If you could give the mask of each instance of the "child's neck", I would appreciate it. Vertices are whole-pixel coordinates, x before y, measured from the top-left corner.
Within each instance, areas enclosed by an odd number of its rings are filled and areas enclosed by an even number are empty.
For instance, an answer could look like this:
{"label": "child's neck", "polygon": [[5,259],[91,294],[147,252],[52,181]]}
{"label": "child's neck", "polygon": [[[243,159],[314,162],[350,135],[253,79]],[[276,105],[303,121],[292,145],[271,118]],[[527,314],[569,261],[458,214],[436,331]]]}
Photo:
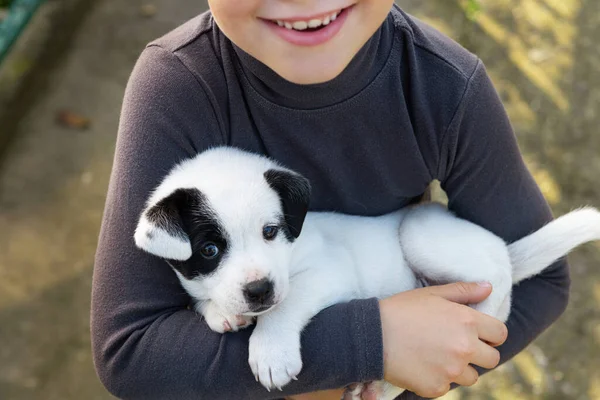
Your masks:
{"label": "child's neck", "polygon": [[334,79],[324,83],[308,85],[300,85],[287,81],[265,65],[236,46],[232,45],[239,61],[237,67],[239,73],[244,75],[249,81],[252,87],[268,100],[280,105],[293,108],[308,109],[320,108],[341,102],[357,94],[373,80],[381,70],[389,57],[394,37],[393,22],[389,16],[384,23],[361,49],[346,68]]}

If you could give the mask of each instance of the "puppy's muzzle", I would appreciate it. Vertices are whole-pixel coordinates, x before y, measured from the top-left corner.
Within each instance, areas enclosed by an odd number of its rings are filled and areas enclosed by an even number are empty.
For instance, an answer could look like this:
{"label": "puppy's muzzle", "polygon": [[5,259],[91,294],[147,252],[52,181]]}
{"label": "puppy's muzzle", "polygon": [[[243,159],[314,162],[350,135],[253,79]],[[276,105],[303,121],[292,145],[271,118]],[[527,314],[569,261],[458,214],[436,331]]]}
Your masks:
{"label": "puppy's muzzle", "polygon": [[263,311],[269,308],[273,305],[274,289],[273,282],[270,280],[265,278],[251,282],[246,285],[243,290],[244,296],[250,306],[252,311],[257,312]]}

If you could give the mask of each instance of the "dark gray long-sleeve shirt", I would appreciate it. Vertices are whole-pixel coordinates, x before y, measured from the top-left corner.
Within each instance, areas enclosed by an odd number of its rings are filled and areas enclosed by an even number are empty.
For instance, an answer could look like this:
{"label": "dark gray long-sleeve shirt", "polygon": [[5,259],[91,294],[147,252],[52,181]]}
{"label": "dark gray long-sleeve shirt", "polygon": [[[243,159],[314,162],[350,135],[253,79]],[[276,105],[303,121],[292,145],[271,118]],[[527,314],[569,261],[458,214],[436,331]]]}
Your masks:
{"label": "dark gray long-sleeve shirt", "polygon": [[[199,316],[188,308],[189,300],[168,264],[135,248],[133,239],[134,229],[147,196],[174,164],[213,145],[227,144],[270,155],[309,178],[313,187],[311,210],[329,210],[358,215],[377,215],[398,209],[422,194],[432,180],[439,179],[449,198],[449,207],[459,215],[492,231],[510,242],[527,234],[551,220],[551,211],[523,162],[509,120],[480,60],[440,33],[394,7],[386,21],[341,75],[328,83],[296,86],[234,46],[220,31],[209,13],[203,14],[149,45],[142,53],[131,76],[124,99],[114,164],[96,258],[91,312],[94,359],[100,379],[113,394],[124,399],[265,399],[281,397],[282,393],[269,393],[255,381],[247,362],[248,330],[223,335],[212,332]],[[284,388],[284,395],[340,387],[353,382],[383,378],[382,333],[377,299],[367,299],[334,306],[317,315],[302,334],[303,368],[298,380]],[[501,347],[502,360],[510,359],[560,316],[567,304],[569,283],[567,264],[561,261],[539,276],[516,287],[507,343]]]}

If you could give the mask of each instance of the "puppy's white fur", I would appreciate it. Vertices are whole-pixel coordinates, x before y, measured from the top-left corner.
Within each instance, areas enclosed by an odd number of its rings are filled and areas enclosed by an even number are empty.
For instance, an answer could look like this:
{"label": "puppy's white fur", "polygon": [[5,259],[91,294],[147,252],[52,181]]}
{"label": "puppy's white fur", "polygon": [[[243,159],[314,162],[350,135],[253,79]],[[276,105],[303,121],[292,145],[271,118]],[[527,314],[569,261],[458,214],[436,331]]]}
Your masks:
{"label": "puppy's white fur", "polygon": [[[260,228],[282,211],[278,195],[266,184],[263,173],[270,169],[283,169],[280,165],[269,159],[230,148],[215,148],[183,162],[169,174],[147,202],[150,207],[178,188],[196,187],[208,197],[213,211],[223,223],[231,240],[231,254],[213,274],[188,280],[178,273],[183,286],[199,303],[198,311],[203,314],[211,328],[221,332],[229,325],[233,330],[250,324],[241,292],[243,284],[259,277],[268,276],[275,278],[278,305],[257,318],[257,324],[249,343],[249,364],[256,377],[267,389],[283,387],[301,371],[300,333],[313,316],[328,306],[353,299],[376,297],[383,298],[417,287],[419,276],[435,282],[472,281],[490,281],[493,286],[493,294],[474,308],[504,321],[509,317],[511,289],[514,284],[533,276],[580,244],[600,238],[600,213],[592,207],[576,210],[552,222],[538,231],[510,245],[485,229],[455,216],[440,205],[432,203],[410,207],[380,217],[362,217],[323,212],[308,212],[300,237],[293,243],[281,240],[266,244],[260,235]],[[154,226],[142,215],[135,237],[138,247],[158,256],[183,260],[192,253],[189,244]],[[403,391],[388,384],[385,388],[385,398],[393,398]]]}
{"label": "puppy's white fur", "polygon": [[[212,316],[222,316],[221,320],[211,323],[212,329],[236,319],[232,316],[245,314],[250,317],[253,313],[248,310],[242,291],[245,284],[269,276],[274,282],[275,300],[279,301],[286,296],[289,285],[288,259],[293,246],[281,238],[272,243],[266,243],[260,234],[264,224],[277,221],[280,210],[280,199],[263,178],[263,172],[272,168],[286,170],[266,158],[225,148],[216,148],[197,157],[183,161],[170,172],[152,194],[147,203],[146,211],[176,190],[183,188],[197,188],[208,198],[212,213],[218,217],[230,240],[228,254],[216,271],[207,276],[192,280],[185,279],[179,272],[175,271],[187,292],[198,301],[197,308],[206,318],[205,310],[210,308]],[[186,260],[192,255],[191,243],[169,233],[155,226],[143,212],[134,236],[137,246],[152,254],[168,259]],[[216,304],[207,305],[210,300]]]}

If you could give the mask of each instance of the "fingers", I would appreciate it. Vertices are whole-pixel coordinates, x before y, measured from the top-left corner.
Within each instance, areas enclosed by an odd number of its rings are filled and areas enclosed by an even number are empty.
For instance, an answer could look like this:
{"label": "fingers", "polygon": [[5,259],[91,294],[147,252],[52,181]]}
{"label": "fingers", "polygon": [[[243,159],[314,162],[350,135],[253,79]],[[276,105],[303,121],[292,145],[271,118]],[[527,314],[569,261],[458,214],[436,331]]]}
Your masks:
{"label": "fingers", "polygon": [[483,342],[479,342],[476,349],[471,361],[471,365],[472,364],[488,369],[492,369],[496,367],[500,360],[500,354],[498,350],[494,348]]}
{"label": "fingers", "polygon": [[479,338],[484,341],[495,347],[504,343],[508,336],[508,330],[505,324],[497,319],[474,310],[477,319],[476,324]]}
{"label": "fingers", "polygon": [[478,381],[479,375],[475,369],[471,366],[467,366],[467,367],[463,373],[457,378],[456,378],[454,382],[462,386],[472,386]]}
{"label": "fingers", "polygon": [[455,283],[437,286],[433,286],[426,288],[433,294],[444,298],[447,300],[466,305],[479,303],[489,296],[491,294],[492,288],[491,284],[486,282],[480,283],[457,282]]}

